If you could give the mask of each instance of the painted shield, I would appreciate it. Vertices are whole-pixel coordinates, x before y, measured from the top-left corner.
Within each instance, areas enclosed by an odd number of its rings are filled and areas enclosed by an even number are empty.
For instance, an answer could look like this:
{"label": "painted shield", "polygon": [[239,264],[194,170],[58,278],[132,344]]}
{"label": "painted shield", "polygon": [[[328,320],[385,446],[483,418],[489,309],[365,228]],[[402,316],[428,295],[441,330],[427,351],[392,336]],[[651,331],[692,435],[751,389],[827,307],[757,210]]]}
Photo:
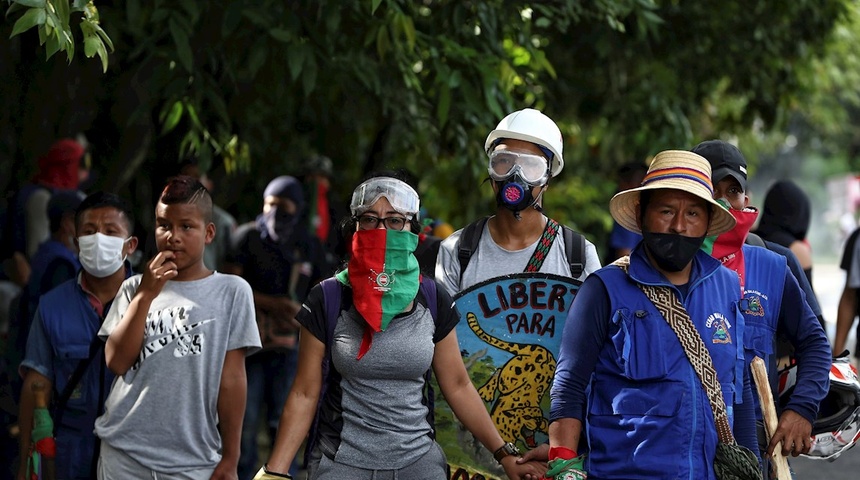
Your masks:
{"label": "painted shield", "polygon": [[[462,318],[456,329],[462,356],[473,383],[484,401],[494,423],[502,438],[514,444],[524,452],[546,442],[550,402],[549,393],[567,313],[581,283],[568,277],[539,273],[522,273],[495,278],[475,285],[457,295],[454,300]],[[450,480],[496,479],[506,478],[504,472],[486,449],[460,423],[440,394],[436,400],[435,418],[438,442],[442,445],[448,459]]]}

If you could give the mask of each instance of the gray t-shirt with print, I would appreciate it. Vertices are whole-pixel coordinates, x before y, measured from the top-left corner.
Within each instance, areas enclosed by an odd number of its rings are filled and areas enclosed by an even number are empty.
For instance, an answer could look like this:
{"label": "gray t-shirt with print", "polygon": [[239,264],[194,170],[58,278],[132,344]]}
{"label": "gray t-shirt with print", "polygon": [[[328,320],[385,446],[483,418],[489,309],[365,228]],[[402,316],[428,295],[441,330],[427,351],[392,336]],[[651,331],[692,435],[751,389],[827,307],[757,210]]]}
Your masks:
{"label": "gray t-shirt with print", "polygon": [[[458,254],[459,239],[464,229],[456,231],[442,242],[438,253],[435,276],[438,283],[444,287],[449,294],[453,296],[473,285],[489,279],[511,274],[523,272],[535,250],[538,240],[533,244],[525,248],[513,251],[504,249],[494,242],[487,222],[484,226],[478,247],[474,252],[461,278]],[[566,255],[563,235],[559,232],[539,272],[571,277],[571,271]],[[585,269],[578,279],[582,281],[588,275],[602,267],[595,246],[586,239],[585,260]]]}
{"label": "gray t-shirt with print", "polygon": [[[244,348],[250,353],[260,348],[260,339],[255,320],[252,292],[247,282],[238,276],[215,273],[205,278],[189,282],[167,281],[161,293],[152,301],[146,322],[143,345],[137,361],[125,374],[115,379],[105,405],[105,413],[96,420],[95,434],[112,447],[125,453],[149,469],[165,473],[174,473],[198,468],[213,467],[220,461],[221,439],[217,428],[218,418],[217,406],[224,359],[227,351]],[[105,340],[111,334],[126,311],[140,283],[141,275],[136,275],[123,283],[98,335]]]}

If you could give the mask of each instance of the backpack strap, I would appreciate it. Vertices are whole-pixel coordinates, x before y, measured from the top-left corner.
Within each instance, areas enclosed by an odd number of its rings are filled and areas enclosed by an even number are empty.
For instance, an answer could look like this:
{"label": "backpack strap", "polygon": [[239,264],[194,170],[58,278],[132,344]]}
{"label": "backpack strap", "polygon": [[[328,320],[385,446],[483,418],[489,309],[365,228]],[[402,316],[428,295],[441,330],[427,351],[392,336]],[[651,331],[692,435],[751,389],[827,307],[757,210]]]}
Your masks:
{"label": "backpack strap", "polygon": [[[561,224],[565,247],[565,254],[569,264],[572,278],[577,279],[583,274],[586,261],[585,255],[586,243],[585,236]],[[490,217],[485,217],[469,224],[464,228],[458,241],[458,258],[460,266],[460,278],[461,280],[471,257],[477,249],[486,223]]]}
{"label": "backpack strap", "polygon": [[53,434],[56,435],[57,430],[61,425],[67,404],[72,394],[82,379],[87,369],[92,363],[94,359],[102,349],[104,343],[97,334],[90,343],[88,357],[80,360],[62,392],[58,396],[53,410],[54,424]]}
{"label": "backpack strap", "polygon": [[463,230],[458,241],[458,258],[460,265],[460,279],[461,279],[470,261],[471,257],[477,249],[483,232],[484,227],[490,217],[484,217],[467,225]]}
{"label": "backpack strap", "polygon": [[[437,286],[435,281],[431,278],[426,276],[422,276],[419,288],[427,303],[427,307],[431,315],[436,326],[438,318],[437,297]],[[424,373],[424,396],[428,410],[427,420],[432,429],[430,435],[435,441],[435,393],[432,384],[432,366]]]}
{"label": "backpack strap", "polygon": [[323,306],[326,323],[325,354],[322,363],[322,380],[321,389],[314,417],[307,438],[307,444],[304,454],[304,467],[307,468],[318,439],[320,415],[328,385],[331,361],[331,348],[334,332],[341,309],[343,285],[339,283],[335,277],[331,277],[320,282],[323,296]]}
{"label": "backpack strap", "polygon": [[581,234],[573,230],[566,226],[562,225],[563,236],[565,244],[565,253],[569,263],[571,271],[571,277],[575,279],[579,278],[584,271],[585,263],[585,254],[586,246],[585,237]]}

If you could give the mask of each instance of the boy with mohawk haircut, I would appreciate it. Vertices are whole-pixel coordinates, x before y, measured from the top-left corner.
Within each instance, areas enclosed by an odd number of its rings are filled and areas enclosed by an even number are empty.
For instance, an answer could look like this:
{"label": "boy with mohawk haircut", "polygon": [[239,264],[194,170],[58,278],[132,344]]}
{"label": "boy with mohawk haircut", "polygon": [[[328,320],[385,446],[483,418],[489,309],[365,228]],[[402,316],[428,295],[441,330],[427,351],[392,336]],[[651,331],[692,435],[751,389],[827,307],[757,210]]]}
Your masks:
{"label": "boy with mohawk haircut", "polygon": [[117,376],[105,405],[105,413],[96,421],[95,432],[102,439],[98,475],[99,479],[155,477],[169,479],[236,479],[246,394],[245,355],[260,348],[259,334],[255,323],[252,292],[247,282],[237,276],[220,274],[208,269],[203,262],[204,247],[214,239],[215,228],[212,222],[212,200],[207,190],[194,177],[180,176],[168,181],[155,208],[157,254],[145,267],[142,275],[137,275],[124,282],[99,333],[106,341],[105,354],[107,365]]}

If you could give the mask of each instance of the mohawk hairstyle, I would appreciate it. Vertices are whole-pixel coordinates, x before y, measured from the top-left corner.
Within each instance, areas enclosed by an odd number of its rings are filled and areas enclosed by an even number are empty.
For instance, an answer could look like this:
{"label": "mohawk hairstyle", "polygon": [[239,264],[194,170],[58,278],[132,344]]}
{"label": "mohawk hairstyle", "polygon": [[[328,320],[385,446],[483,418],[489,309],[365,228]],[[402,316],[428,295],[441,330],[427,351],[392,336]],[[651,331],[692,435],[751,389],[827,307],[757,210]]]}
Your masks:
{"label": "mohawk hairstyle", "polygon": [[213,204],[211,196],[207,189],[196,178],[185,175],[180,175],[175,177],[170,178],[164,188],[159,198],[159,202],[169,205],[176,204],[194,204],[199,208],[205,222],[209,223],[213,221]]}

